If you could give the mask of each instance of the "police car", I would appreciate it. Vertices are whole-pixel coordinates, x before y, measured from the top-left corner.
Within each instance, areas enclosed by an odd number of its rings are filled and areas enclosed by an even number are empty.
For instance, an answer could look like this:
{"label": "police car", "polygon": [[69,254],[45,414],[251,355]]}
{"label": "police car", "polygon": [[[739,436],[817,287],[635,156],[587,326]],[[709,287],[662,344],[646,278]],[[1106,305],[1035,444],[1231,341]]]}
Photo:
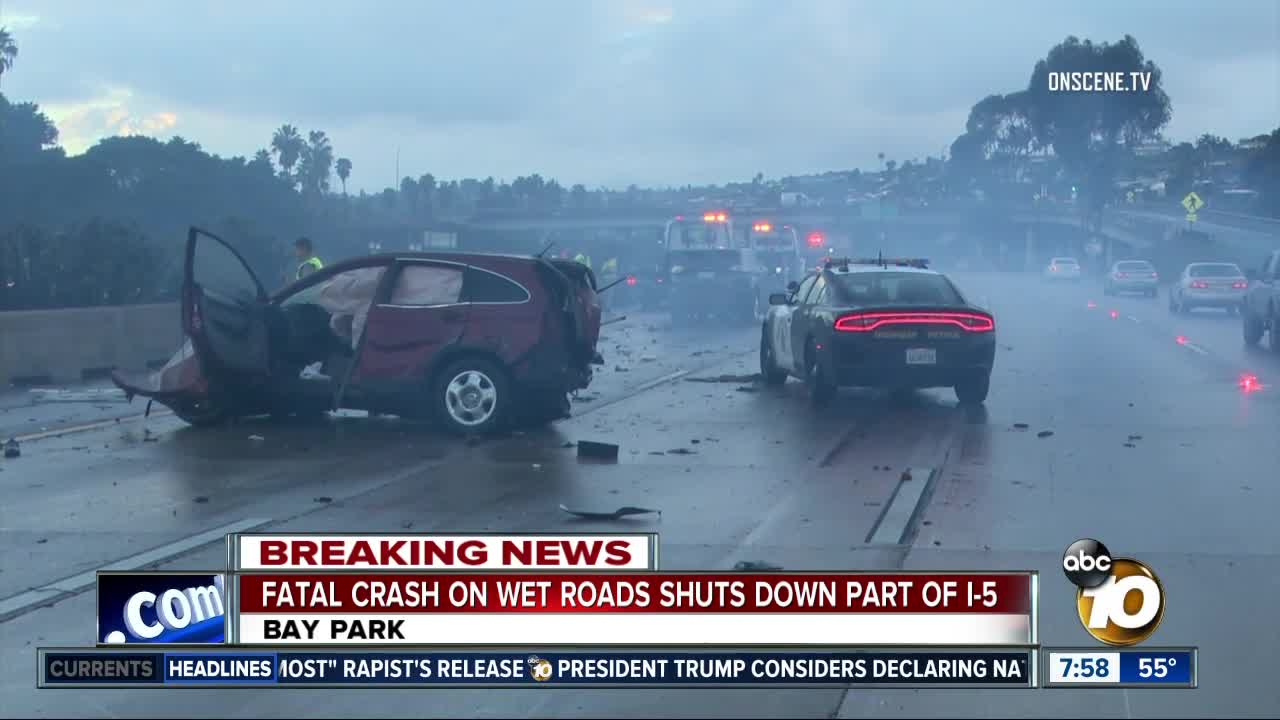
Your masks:
{"label": "police car", "polygon": [[987,398],[996,345],[994,315],[969,301],[946,275],[929,269],[927,259],[830,259],[786,292],[771,295],[761,334],[760,359],[762,375],[768,384],[781,385],[790,376],[803,381],[814,404],[826,403],[841,386],[898,389],[952,387],[962,404],[981,404]]}

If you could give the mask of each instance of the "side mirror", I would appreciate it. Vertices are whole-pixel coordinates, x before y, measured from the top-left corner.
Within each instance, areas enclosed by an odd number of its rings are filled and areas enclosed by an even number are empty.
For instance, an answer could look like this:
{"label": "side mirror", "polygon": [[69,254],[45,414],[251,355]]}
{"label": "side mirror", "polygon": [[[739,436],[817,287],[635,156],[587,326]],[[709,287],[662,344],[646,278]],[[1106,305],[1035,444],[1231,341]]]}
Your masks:
{"label": "side mirror", "polygon": [[797,291],[799,287],[799,283],[796,281],[792,281],[787,284],[786,289],[788,292],[793,294]]}
{"label": "side mirror", "polygon": [[784,305],[788,304],[788,295],[781,293],[774,293],[769,295],[769,305]]}

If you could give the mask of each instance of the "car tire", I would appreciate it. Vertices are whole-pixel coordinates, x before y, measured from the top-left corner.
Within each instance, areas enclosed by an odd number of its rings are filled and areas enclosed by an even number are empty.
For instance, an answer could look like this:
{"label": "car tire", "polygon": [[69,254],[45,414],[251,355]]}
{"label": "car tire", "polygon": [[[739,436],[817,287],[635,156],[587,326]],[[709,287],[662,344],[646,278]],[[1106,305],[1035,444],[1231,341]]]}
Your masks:
{"label": "car tire", "polygon": [[473,356],[454,361],[437,374],[432,385],[430,401],[442,426],[448,431],[459,434],[488,434],[504,427],[514,404],[507,372],[501,365],[485,357]]}
{"label": "car tire", "polygon": [[766,384],[772,386],[782,386],[788,377],[786,371],[778,368],[772,347],[768,340],[766,331],[762,330],[760,357],[761,376]]}
{"label": "car tire", "polygon": [[1264,325],[1261,320],[1257,318],[1245,307],[1242,311],[1242,324],[1244,344],[1248,347],[1256,347],[1260,341],[1265,329]]}
{"label": "car tire", "polygon": [[817,358],[817,350],[810,341],[806,355],[805,385],[810,404],[816,407],[820,407],[829,403],[837,390],[835,383],[830,380]]}
{"label": "car tire", "polygon": [[989,395],[990,374],[982,374],[967,379],[955,385],[954,390],[961,405],[982,405]]}

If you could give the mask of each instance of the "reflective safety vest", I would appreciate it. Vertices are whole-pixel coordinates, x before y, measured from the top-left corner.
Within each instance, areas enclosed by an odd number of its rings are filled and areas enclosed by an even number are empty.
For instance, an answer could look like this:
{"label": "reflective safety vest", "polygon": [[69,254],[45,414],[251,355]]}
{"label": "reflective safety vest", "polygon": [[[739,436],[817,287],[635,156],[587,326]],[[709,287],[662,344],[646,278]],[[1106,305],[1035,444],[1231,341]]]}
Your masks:
{"label": "reflective safety vest", "polygon": [[616,258],[610,258],[602,265],[602,273],[607,274],[616,274],[618,270],[618,262]]}
{"label": "reflective safety vest", "polygon": [[584,254],[580,253],[574,257],[575,261],[584,265],[591,269],[591,262],[590,257]]}
{"label": "reflective safety vest", "polygon": [[[317,271],[323,268],[323,263],[318,257],[313,256],[299,264],[296,274],[296,279],[300,279],[311,272]],[[310,266],[311,271],[304,271]]]}

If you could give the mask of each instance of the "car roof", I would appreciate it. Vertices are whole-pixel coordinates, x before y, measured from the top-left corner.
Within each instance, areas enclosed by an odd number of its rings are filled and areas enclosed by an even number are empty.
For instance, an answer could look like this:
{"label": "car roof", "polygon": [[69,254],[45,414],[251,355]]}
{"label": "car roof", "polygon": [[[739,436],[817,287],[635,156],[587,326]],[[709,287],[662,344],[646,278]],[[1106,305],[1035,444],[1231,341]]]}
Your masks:
{"label": "car roof", "polygon": [[1234,267],[1238,269],[1239,267],[1237,263],[1224,261],[1208,261],[1204,262],[1188,263],[1187,268],[1209,266],[1225,266]]}
{"label": "car roof", "polygon": [[1116,266],[1127,264],[1151,265],[1151,262],[1147,260],[1135,259],[1131,259],[1129,260],[1122,260],[1115,263]]}
{"label": "car roof", "polygon": [[904,265],[900,266],[894,265],[887,266],[851,264],[847,266],[841,265],[831,265],[824,269],[836,275],[866,274],[883,273],[903,273],[929,275],[943,275],[940,272],[926,268],[921,268]]}

